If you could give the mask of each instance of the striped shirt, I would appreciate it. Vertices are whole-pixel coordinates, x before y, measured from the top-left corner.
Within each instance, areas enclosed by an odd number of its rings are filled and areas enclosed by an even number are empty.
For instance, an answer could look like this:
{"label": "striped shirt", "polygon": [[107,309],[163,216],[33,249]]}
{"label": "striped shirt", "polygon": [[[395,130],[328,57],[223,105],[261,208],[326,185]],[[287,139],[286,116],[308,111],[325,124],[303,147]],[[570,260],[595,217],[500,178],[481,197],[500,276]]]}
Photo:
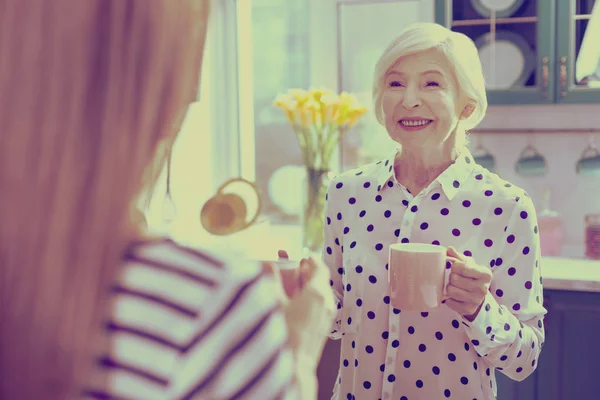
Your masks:
{"label": "striped shirt", "polygon": [[111,352],[99,360],[97,365],[109,380],[108,389],[90,387],[84,390],[84,399],[130,400],[197,399],[296,399],[298,395],[293,379],[294,357],[287,345],[287,330],[283,310],[275,295],[275,281],[263,272],[257,263],[234,259],[218,258],[208,252],[182,247],[169,240],[136,243],[130,247],[123,260],[125,269],[122,279],[111,289],[116,301],[112,317],[105,325],[111,341]]}

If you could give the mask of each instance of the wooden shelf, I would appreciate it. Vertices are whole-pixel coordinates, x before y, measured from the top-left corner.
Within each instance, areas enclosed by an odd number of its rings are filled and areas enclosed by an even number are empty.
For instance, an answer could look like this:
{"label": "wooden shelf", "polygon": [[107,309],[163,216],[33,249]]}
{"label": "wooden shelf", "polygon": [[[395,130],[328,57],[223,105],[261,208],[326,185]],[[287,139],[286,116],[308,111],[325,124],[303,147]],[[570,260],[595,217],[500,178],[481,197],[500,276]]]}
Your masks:
{"label": "wooden shelf", "polygon": [[574,129],[474,129],[467,132],[470,134],[537,134],[581,134],[586,134],[595,135],[600,134],[600,129],[584,129],[576,128]]}
{"label": "wooden shelf", "polygon": [[452,27],[461,26],[471,26],[492,25],[493,22],[497,25],[502,24],[533,23],[537,22],[537,17],[534,16],[530,17],[522,17],[508,18],[486,19],[480,19],[458,20],[454,20],[452,23]]}

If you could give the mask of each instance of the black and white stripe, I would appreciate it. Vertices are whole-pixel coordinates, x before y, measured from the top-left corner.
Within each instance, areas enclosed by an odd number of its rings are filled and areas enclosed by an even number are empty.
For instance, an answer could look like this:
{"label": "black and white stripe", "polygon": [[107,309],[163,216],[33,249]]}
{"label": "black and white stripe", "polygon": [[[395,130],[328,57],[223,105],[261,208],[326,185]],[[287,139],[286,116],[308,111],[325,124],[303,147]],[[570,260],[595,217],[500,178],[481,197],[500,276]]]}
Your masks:
{"label": "black and white stripe", "polygon": [[273,295],[275,282],[254,263],[221,261],[215,255],[179,246],[170,240],[136,243],[124,254],[124,277],[111,288],[111,295],[115,297],[115,308],[111,319],[106,324],[106,331],[111,340],[111,353],[101,358],[96,365],[107,375],[110,384],[108,389],[86,388],[82,393],[84,398],[109,400],[198,399],[297,399],[297,392],[293,380],[294,362],[292,352],[287,346],[287,330],[281,306]]}

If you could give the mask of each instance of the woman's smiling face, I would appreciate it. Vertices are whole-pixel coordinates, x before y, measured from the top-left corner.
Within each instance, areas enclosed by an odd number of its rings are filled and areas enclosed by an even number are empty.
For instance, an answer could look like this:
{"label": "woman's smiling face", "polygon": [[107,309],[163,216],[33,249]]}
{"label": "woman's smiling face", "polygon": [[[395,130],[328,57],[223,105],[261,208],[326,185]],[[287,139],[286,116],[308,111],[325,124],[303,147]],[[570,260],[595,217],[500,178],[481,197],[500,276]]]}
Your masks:
{"label": "woman's smiling face", "polygon": [[466,104],[459,96],[457,82],[450,63],[442,52],[436,49],[432,49],[402,57],[389,69],[385,77],[385,87],[382,99],[382,105],[386,128],[391,138],[405,147],[426,149],[431,148],[439,148],[450,136],[456,128],[460,115]]}

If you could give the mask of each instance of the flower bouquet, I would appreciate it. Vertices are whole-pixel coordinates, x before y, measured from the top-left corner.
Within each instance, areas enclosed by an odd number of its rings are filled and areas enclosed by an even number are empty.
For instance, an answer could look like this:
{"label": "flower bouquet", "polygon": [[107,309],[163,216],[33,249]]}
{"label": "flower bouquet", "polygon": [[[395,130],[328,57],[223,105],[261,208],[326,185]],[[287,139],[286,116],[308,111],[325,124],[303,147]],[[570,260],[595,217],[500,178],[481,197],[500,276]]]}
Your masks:
{"label": "flower bouquet", "polygon": [[318,251],[323,244],[323,213],[325,198],[325,192],[331,176],[331,160],[335,150],[345,133],[356,124],[361,117],[366,113],[367,109],[361,105],[355,95],[343,92],[339,95],[330,91],[322,89],[313,89],[308,91],[300,89],[290,89],[287,93],[278,95],[273,104],[284,112],[296,136],[301,149],[302,158],[306,171],[306,194],[302,219],[303,235],[303,246],[312,251]]}

